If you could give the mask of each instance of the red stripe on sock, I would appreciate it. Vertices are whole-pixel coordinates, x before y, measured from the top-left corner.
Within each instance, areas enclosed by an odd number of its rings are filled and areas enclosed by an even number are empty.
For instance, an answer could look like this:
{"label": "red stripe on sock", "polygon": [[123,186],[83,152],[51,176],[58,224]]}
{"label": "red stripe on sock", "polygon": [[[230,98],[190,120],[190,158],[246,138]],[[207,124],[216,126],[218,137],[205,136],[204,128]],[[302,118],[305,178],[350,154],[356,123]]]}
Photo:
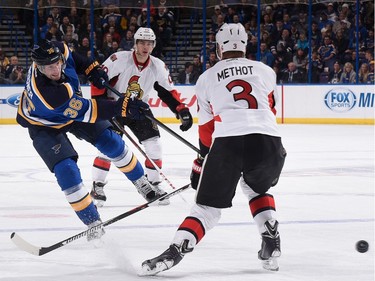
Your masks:
{"label": "red stripe on sock", "polygon": [[202,223],[201,222],[198,218],[192,217],[186,217],[185,219],[179,227],[178,230],[184,230],[189,232],[193,234],[195,237],[197,241],[197,243],[202,239],[205,234],[205,230]]}
{"label": "red stripe on sock", "polygon": [[273,196],[269,194],[265,194],[256,197],[251,200],[250,200],[249,204],[252,215],[254,216],[257,214],[262,210],[267,210],[271,209],[275,210],[275,202]]}
{"label": "red stripe on sock", "polygon": [[107,160],[102,158],[96,157],[94,161],[93,166],[94,166],[100,169],[109,171],[111,164],[111,162]]}
{"label": "red stripe on sock", "polygon": [[[145,161],[145,166],[150,169],[155,169],[154,165],[147,159]],[[153,161],[157,166],[157,167],[161,169],[162,167],[162,160],[153,160]]]}

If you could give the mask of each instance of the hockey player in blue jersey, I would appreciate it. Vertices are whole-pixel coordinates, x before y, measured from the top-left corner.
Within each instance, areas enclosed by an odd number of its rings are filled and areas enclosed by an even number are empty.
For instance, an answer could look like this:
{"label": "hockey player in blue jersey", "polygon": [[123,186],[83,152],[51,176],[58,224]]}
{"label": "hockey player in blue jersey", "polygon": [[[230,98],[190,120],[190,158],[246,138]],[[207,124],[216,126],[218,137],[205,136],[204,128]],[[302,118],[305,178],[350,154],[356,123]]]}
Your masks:
{"label": "hockey player in blue jersey", "polygon": [[[149,108],[147,104],[137,99],[133,100],[126,96],[122,97],[118,101],[86,99],[82,97],[79,81],[78,74],[85,74],[97,88],[103,88],[103,81],[108,82],[107,74],[100,68],[98,63],[87,58],[70,51],[65,43],[43,40],[33,47],[31,57],[33,62],[28,72],[26,84],[18,107],[17,122],[22,126],[27,128],[34,147],[51,172],[55,174],[58,184],[81,221],[90,228],[101,223],[100,215],[93,203],[90,195],[83,184],[77,163],[78,155],[67,136],[68,131],[79,139],[87,141],[108,157],[135,186],[140,194],[148,201],[163,196],[151,186],[144,175],[144,171],[140,163],[124,142],[122,138],[111,130],[111,125],[108,120],[115,116],[122,116],[138,120],[144,118],[144,112]],[[89,233],[88,240],[100,238],[104,233],[103,228]]]}

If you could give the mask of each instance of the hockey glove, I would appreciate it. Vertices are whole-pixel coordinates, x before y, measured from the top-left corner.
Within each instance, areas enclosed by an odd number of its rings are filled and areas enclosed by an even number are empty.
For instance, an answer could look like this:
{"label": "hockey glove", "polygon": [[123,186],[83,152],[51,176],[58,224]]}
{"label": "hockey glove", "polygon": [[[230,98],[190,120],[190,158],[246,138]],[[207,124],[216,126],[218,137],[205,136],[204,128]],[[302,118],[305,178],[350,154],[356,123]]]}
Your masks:
{"label": "hockey glove", "polygon": [[97,62],[93,62],[85,71],[85,72],[89,80],[96,88],[101,89],[105,88],[103,83],[107,83],[109,79],[107,73],[101,68]]}
{"label": "hockey glove", "polygon": [[204,160],[205,159],[200,156],[198,156],[197,159],[195,159],[193,163],[192,170],[190,177],[191,183],[191,187],[196,190],[198,185],[201,173],[202,167],[202,165]]}
{"label": "hockey glove", "polygon": [[119,114],[120,116],[136,120],[141,120],[145,119],[145,115],[148,114],[149,109],[149,105],[141,100],[140,100],[136,98],[132,99],[127,95],[125,96],[120,98],[117,102],[117,108],[119,108]]}
{"label": "hockey glove", "polygon": [[186,131],[191,128],[193,123],[193,119],[188,107],[184,104],[182,103],[176,107],[177,114],[177,118],[181,121],[180,129],[183,131]]}

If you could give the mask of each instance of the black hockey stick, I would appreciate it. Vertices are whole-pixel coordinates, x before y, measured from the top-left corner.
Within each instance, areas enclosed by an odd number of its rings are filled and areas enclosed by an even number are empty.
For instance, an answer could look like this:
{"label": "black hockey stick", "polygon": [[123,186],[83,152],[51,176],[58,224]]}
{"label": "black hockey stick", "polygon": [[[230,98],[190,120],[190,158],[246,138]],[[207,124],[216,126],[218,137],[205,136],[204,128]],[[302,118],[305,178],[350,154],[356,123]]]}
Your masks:
{"label": "black hockey stick", "polygon": [[149,207],[150,206],[158,204],[158,202],[169,198],[180,193],[190,187],[190,184],[188,184],[178,189],[177,189],[170,193],[146,203],[138,206],[128,211],[106,221],[100,224],[70,237],[61,241],[50,246],[44,247],[39,247],[31,244],[25,240],[15,232],[11,234],[10,238],[20,249],[29,253],[37,256],[41,256],[66,245],[76,240],[86,236],[91,232],[100,228],[105,227],[114,223],[120,220],[138,212]]}
{"label": "black hockey stick", "polygon": [[[176,138],[195,151],[195,152],[200,153],[200,150],[192,144],[175,132],[163,123],[154,117],[149,115],[145,114],[145,117],[156,123],[165,130]],[[119,91],[115,89],[103,80],[102,79],[103,86],[118,96],[121,97],[124,95],[119,92]]]}

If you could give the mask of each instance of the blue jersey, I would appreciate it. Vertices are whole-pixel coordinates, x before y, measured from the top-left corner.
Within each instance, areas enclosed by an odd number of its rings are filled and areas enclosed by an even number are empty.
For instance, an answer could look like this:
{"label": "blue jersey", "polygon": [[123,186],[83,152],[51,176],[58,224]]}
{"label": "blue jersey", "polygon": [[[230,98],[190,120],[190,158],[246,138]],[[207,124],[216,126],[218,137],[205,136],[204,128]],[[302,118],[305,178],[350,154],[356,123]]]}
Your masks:
{"label": "blue jersey", "polygon": [[92,62],[85,58],[74,55],[65,44],[60,43],[55,43],[60,49],[64,56],[66,61],[66,66],[63,72],[62,77],[59,81],[54,81],[49,79],[38,70],[35,63],[29,68],[26,83],[18,109],[17,120],[19,124],[27,128],[31,125],[45,126],[58,129],[68,125],[75,121],[94,123],[97,118],[97,102],[94,100],[86,99],[81,96],[81,91],[77,72],[84,73],[84,71]]}

